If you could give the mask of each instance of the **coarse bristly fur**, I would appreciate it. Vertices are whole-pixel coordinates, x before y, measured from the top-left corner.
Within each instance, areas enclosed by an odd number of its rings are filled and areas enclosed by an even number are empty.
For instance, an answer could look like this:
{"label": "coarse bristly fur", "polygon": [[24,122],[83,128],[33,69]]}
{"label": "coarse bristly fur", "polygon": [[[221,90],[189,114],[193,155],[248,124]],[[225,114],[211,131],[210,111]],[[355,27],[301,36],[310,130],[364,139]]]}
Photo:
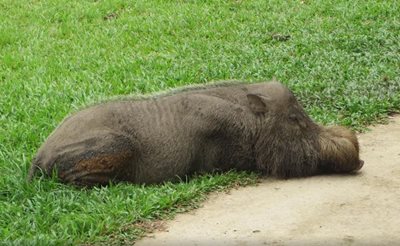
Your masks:
{"label": "coarse bristly fur", "polygon": [[324,127],[316,124],[308,117],[290,90],[281,83],[273,81],[250,84],[237,82],[213,84],[208,86],[186,88],[159,96],[139,99],[111,101],[86,108],[65,119],[48,138],[39,150],[33,162],[29,175],[30,180],[38,170],[48,175],[55,171],[62,182],[83,186],[105,185],[111,181],[115,182],[122,181],[143,184],[159,183],[198,173],[217,171],[238,170],[260,171],[267,175],[283,178],[308,176],[323,173],[353,172],[361,168],[363,163],[359,158],[359,147],[355,134],[343,127]]}

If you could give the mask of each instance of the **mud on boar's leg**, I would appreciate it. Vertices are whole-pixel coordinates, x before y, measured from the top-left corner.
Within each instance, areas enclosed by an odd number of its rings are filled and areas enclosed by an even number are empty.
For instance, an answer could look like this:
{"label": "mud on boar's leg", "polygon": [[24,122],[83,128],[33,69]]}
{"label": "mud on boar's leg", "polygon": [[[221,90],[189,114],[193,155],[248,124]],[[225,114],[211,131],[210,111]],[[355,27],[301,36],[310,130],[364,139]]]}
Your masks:
{"label": "mud on boar's leg", "polygon": [[321,170],[324,172],[330,172],[343,173],[348,172],[357,171],[362,168],[364,162],[359,159],[359,144],[357,138],[355,134],[349,130],[343,127],[337,126],[331,127],[322,127],[321,135],[319,140],[320,144],[321,152]]}

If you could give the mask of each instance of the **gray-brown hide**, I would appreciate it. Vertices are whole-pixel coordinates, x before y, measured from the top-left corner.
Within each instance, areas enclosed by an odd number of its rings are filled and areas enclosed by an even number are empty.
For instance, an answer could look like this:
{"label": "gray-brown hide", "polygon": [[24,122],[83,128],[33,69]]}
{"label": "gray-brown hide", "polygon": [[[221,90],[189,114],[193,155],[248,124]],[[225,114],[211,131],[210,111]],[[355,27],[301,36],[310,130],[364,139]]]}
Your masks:
{"label": "gray-brown hide", "polygon": [[187,175],[214,171],[241,170],[258,170],[266,174],[284,178],[306,176],[327,172],[351,172],[361,168],[363,162],[359,160],[359,149],[356,136],[347,129],[339,127],[326,128],[316,124],[308,117],[291,92],[279,82],[265,82],[254,84],[228,83],[189,89],[161,96],[139,100],[126,100],[114,101],[90,107],[74,114],[66,119],[49,137],[39,150],[30,170],[30,178],[39,168],[48,175],[55,171],[62,182],[86,186],[106,184],[111,181],[124,181],[149,184],[173,180]]}

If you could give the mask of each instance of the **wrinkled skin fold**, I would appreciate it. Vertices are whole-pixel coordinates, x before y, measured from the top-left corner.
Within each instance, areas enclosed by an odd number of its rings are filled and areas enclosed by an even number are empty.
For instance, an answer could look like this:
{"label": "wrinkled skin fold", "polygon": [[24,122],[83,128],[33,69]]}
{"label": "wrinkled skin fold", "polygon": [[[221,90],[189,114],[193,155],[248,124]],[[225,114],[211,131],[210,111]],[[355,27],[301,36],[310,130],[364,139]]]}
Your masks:
{"label": "wrinkled skin fold", "polygon": [[186,88],[150,98],[113,101],[93,106],[80,111],[65,119],[54,131],[42,145],[33,161],[28,178],[32,179],[39,170],[46,175],[56,172],[61,182],[82,186],[107,185],[110,181],[117,182],[123,181],[140,184],[150,184],[176,180],[177,178],[199,173],[218,171],[237,170],[259,171],[267,175],[283,178],[302,177],[324,173],[344,173],[358,171],[364,163],[359,159],[359,147],[356,135],[348,129],[339,126],[325,127],[314,123],[306,114],[291,91],[280,82],[266,82],[251,84],[236,82],[229,82],[191,88]]}

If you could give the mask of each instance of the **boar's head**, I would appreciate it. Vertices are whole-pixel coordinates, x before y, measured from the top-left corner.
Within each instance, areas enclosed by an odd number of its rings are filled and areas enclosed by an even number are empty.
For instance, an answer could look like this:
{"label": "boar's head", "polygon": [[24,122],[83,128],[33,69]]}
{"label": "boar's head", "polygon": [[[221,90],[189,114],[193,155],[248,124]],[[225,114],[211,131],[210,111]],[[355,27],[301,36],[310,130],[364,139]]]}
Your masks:
{"label": "boar's head", "polygon": [[257,88],[255,93],[250,92],[247,96],[250,108],[256,115],[256,139],[254,148],[258,168],[267,174],[283,178],[307,176],[322,173],[333,173],[350,172],[358,170],[362,167],[363,163],[359,158],[359,147],[356,135],[346,128],[337,126],[331,127],[327,127],[321,126],[313,122],[300,105],[291,91],[283,85],[276,82],[263,85],[263,88]]}

